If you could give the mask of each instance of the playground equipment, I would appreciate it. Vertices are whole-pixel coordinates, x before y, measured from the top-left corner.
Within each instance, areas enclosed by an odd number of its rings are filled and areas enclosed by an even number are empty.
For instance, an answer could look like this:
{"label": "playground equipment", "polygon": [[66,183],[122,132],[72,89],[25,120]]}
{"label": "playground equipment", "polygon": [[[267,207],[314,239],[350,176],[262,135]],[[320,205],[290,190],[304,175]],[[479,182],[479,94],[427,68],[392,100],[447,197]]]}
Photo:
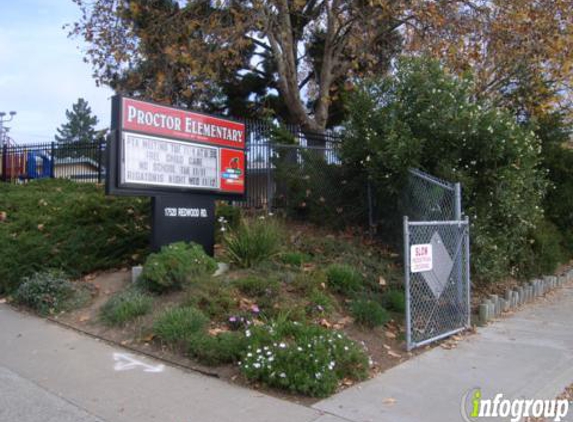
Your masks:
{"label": "playground equipment", "polygon": [[33,149],[29,150],[24,146],[18,146],[13,141],[9,140],[0,153],[1,155],[1,172],[3,180],[27,180],[52,177],[53,172],[53,159],[47,152]]}

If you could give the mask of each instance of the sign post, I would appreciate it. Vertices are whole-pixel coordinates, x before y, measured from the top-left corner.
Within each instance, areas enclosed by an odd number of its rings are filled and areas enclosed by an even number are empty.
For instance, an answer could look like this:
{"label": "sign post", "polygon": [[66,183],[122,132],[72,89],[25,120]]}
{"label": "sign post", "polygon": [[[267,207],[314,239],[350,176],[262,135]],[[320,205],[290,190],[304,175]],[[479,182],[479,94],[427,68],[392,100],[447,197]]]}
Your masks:
{"label": "sign post", "polygon": [[215,212],[214,199],[243,199],[245,192],[246,171],[245,140],[246,136],[244,124],[230,120],[116,95],[112,101],[112,116],[111,139],[106,176],[106,193],[116,195],[151,196],[153,209],[152,248],[157,251],[161,246],[180,240],[193,241],[202,245],[209,254],[213,254]]}

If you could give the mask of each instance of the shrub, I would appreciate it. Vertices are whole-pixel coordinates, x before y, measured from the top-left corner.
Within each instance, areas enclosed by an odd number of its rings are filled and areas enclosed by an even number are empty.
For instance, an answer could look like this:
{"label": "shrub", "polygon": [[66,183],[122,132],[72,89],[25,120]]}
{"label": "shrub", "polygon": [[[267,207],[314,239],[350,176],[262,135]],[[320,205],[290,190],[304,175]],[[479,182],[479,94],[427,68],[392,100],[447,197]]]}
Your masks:
{"label": "shrub", "polygon": [[0,212],[6,212],[6,219],[0,223],[0,295],[14,292],[23,278],[53,268],[59,268],[73,279],[100,269],[116,268],[138,262],[146,256],[149,233],[149,200],[141,198],[105,196],[102,186],[59,179],[29,181],[25,184],[0,183]]}
{"label": "shrub", "polygon": [[276,221],[266,218],[259,218],[248,222],[244,222],[235,230],[229,232],[224,238],[225,242],[227,256],[232,262],[240,267],[248,268],[267,260],[279,253],[283,237],[282,229]]}
{"label": "shrub", "polygon": [[211,274],[216,270],[217,266],[216,261],[207,255],[201,246],[193,243],[178,242],[162,247],[159,253],[152,254],[147,258],[140,277],[138,281],[147,288],[152,291],[160,293],[175,289],[180,289],[184,283],[194,277],[199,277]]}
{"label": "shrub", "polygon": [[369,328],[374,328],[382,325],[389,321],[390,318],[388,312],[378,303],[369,299],[359,299],[352,302],[350,310],[356,322],[361,325],[365,326]]}
{"label": "shrub", "polygon": [[57,313],[68,308],[68,306],[76,291],[74,285],[70,282],[62,271],[58,270],[51,270],[35,273],[29,277],[25,277],[14,295],[15,301],[32,309],[43,315],[51,313]]}
{"label": "shrub", "polygon": [[404,313],[406,308],[405,297],[404,293],[400,290],[390,290],[385,293],[383,298],[386,308],[390,310],[395,312]]}
{"label": "shrub", "polygon": [[108,325],[122,325],[138,317],[147,314],[152,308],[154,299],[140,292],[133,290],[129,290],[118,294],[109,299],[101,308],[100,313],[102,320]]}
{"label": "shrub", "polygon": [[254,297],[273,296],[277,294],[279,289],[279,284],[276,280],[270,279],[265,279],[253,276],[250,276],[245,278],[236,280],[233,283],[239,290],[243,294]]}
{"label": "shrub", "polygon": [[191,307],[181,307],[168,309],[158,316],[153,325],[153,331],[161,340],[167,343],[177,345],[182,345],[188,342],[196,334],[203,332],[209,322],[208,318],[198,309]]}
{"label": "shrub", "polygon": [[347,265],[341,264],[334,264],[327,267],[326,274],[329,288],[334,292],[346,295],[351,295],[357,293],[363,288],[364,282],[362,275],[353,268]]}
{"label": "shrub", "polygon": [[374,188],[377,203],[384,204],[376,220],[383,222],[388,231],[395,234],[400,227],[401,211],[398,207],[400,197],[405,193],[408,168],[417,167],[445,180],[462,183],[464,212],[471,220],[473,273],[481,280],[497,280],[512,273],[520,277],[524,258],[529,250],[528,234],[542,218],[541,201],[547,186],[546,176],[540,166],[540,141],[528,128],[517,123],[514,116],[504,109],[494,107],[484,100],[475,100],[471,77],[459,78],[448,74],[437,61],[416,58],[403,60],[398,64],[397,71],[385,78],[366,83],[355,91],[349,102],[349,119],[341,153],[343,164],[358,180],[369,181]]}
{"label": "shrub", "polygon": [[549,221],[543,221],[531,232],[531,251],[530,256],[523,265],[525,274],[529,276],[536,276],[553,273],[561,262],[565,262],[569,259],[564,255],[565,248],[562,248],[563,236],[557,227]]}
{"label": "shrub", "polygon": [[207,278],[209,279],[199,280],[193,283],[186,296],[184,303],[189,306],[195,307],[199,309],[212,319],[224,321],[229,314],[237,308],[236,292],[229,286],[219,279]]}
{"label": "shrub", "polygon": [[253,327],[247,334],[248,344],[239,364],[241,371],[249,380],[258,381],[270,386],[305,395],[317,397],[325,397],[335,392],[342,379],[361,380],[367,376],[368,368],[368,358],[363,349],[347,338],[344,334],[319,327],[281,320],[264,326]]}
{"label": "shrub", "polygon": [[311,257],[307,254],[299,252],[286,252],[281,255],[281,259],[284,264],[300,267],[304,264],[311,261]]}
{"label": "shrub", "polygon": [[204,333],[200,333],[191,337],[188,343],[188,353],[201,362],[208,365],[218,365],[237,362],[244,351],[246,347],[246,339],[243,333],[235,332],[224,332],[214,336]]}

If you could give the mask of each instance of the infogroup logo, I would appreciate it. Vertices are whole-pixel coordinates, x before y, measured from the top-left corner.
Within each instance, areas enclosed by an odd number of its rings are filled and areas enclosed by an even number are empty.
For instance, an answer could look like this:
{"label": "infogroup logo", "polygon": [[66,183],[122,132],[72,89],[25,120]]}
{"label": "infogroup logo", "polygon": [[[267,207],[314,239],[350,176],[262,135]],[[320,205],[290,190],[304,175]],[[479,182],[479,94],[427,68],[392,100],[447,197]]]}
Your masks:
{"label": "infogroup logo", "polygon": [[507,418],[508,421],[517,422],[527,417],[544,418],[556,422],[560,422],[568,414],[569,408],[569,401],[565,400],[516,399],[504,399],[503,393],[498,393],[491,399],[483,398],[482,393],[480,388],[475,388],[468,391],[462,396],[461,407],[461,414],[464,421],[469,422],[473,422],[488,418]]}

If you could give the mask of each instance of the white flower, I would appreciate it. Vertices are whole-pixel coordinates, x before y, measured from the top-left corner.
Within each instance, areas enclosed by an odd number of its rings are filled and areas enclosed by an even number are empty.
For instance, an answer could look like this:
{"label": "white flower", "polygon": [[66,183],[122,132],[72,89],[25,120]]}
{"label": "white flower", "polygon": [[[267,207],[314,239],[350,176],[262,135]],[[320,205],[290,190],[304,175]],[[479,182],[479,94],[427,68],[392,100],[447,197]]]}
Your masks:
{"label": "white flower", "polygon": [[247,353],[247,357],[252,357],[253,356],[252,353],[248,352],[250,353]]}
{"label": "white flower", "polygon": [[322,375],[322,374],[318,372],[316,373],[315,374],[315,378],[317,379],[321,379]]}
{"label": "white flower", "polygon": [[255,369],[258,369],[262,366],[258,363],[254,363],[253,366]]}
{"label": "white flower", "polygon": [[282,342],[279,344],[279,348],[283,348],[282,349],[286,348],[286,344]]}
{"label": "white flower", "polygon": [[284,378],[286,378],[286,374],[283,372],[282,371],[279,375],[279,377]]}
{"label": "white flower", "polygon": [[250,330],[246,330],[245,333],[246,337],[250,337],[251,335],[251,334]]}

